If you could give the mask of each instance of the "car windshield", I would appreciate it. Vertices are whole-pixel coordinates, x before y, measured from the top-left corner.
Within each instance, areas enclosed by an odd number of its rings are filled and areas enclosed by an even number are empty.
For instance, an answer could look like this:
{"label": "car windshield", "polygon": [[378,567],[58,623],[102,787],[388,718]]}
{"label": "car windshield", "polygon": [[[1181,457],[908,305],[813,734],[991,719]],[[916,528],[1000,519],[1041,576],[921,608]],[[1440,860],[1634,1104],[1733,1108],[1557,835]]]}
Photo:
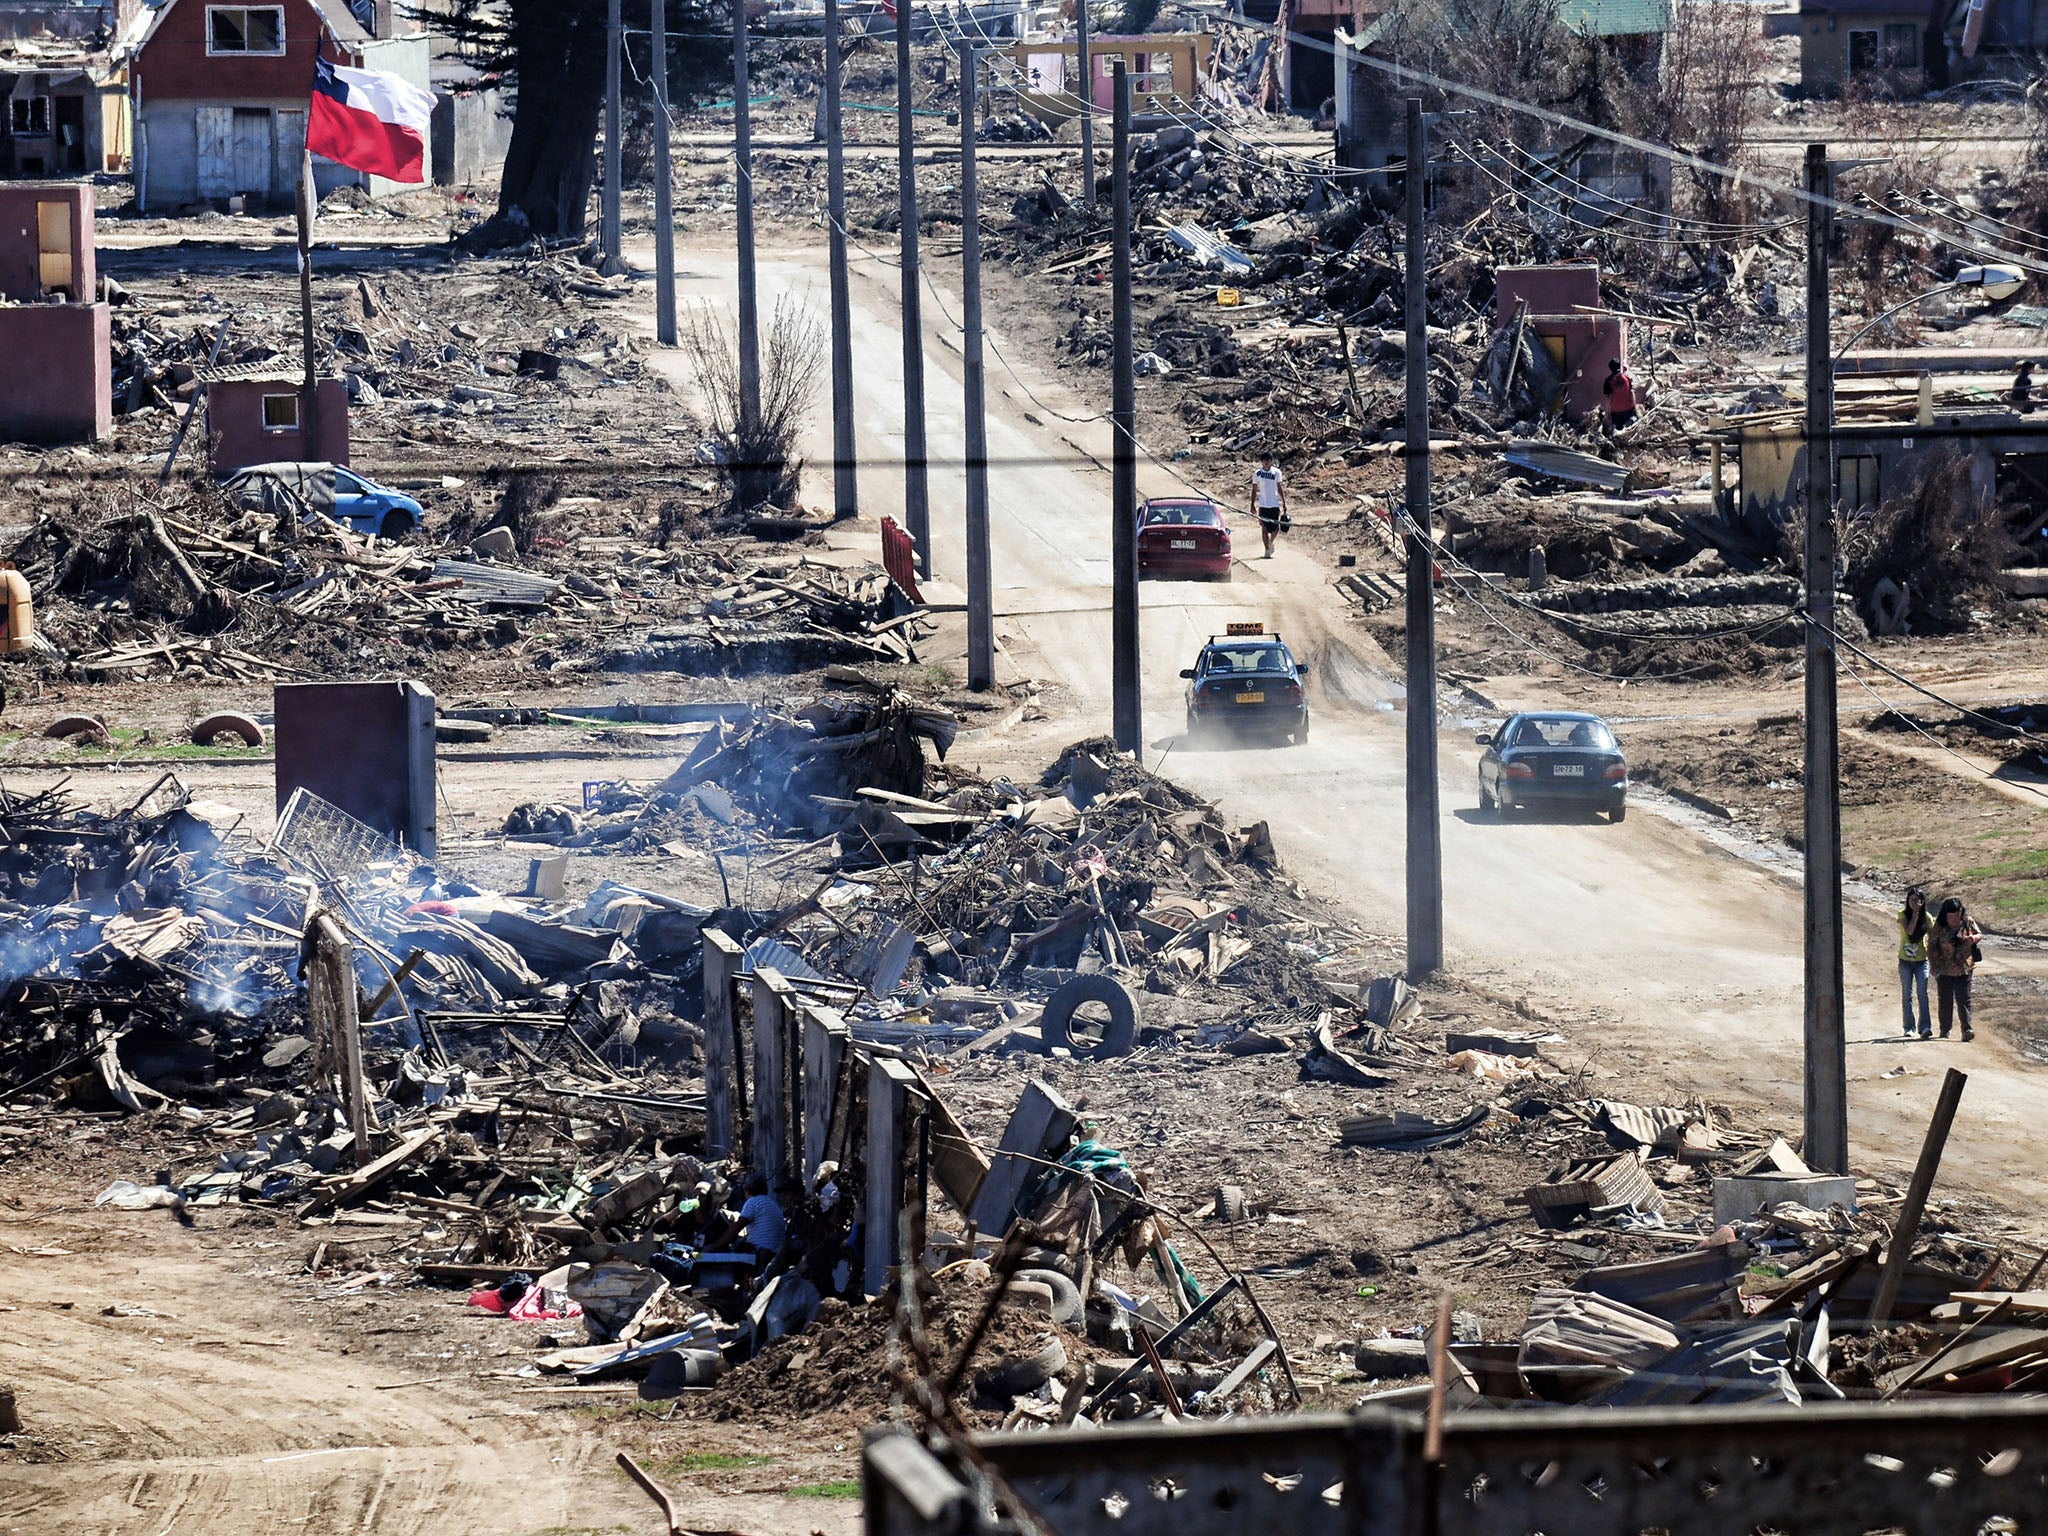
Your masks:
{"label": "car windshield", "polygon": [[347,493],[363,493],[367,488],[367,484],[349,471],[337,468],[335,472],[335,482],[338,489]]}
{"label": "car windshield", "polygon": [[1286,651],[1280,646],[1265,646],[1211,651],[1209,658],[1209,670],[1242,673],[1286,670]]}
{"label": "car windshield", "polygon": [[1220,521],[1216,509],[1210,503],[1167,503],[1147,505],[1143,515],[1143,526],[1176,525],[1186,524],[1214,526]]}
{"label": "car windshield", "polygon": [[1530,716],[1522,720],[1509,746],[1521,748],[1574,748],[1611,751],[1615,749],[1614,737],[1605,723],[1594,719],[1563,717]]}

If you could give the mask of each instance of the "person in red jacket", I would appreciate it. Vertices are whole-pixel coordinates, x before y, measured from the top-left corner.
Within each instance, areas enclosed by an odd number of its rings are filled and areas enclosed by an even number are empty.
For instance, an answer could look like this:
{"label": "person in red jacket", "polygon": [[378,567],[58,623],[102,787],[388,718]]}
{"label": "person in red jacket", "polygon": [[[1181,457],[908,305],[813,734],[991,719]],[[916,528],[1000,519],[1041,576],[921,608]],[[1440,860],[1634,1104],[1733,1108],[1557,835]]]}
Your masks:
{"label": "person in red jacket", "polygon": [[1606,401],[1611,429],[1617,432],[1633,424],[1637,415],[1636,403],[1632,380],[1618,357],[1609,360],[1607,376],[1603,382],[1603,391]]}

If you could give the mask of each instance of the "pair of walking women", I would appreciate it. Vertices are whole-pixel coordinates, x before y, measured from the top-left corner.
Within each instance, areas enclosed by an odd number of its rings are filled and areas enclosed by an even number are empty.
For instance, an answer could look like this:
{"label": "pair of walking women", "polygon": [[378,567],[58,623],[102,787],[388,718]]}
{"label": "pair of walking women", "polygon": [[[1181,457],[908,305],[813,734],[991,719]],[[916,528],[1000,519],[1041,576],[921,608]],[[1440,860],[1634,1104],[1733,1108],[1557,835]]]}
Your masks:
{"label": "pair of walking women", "polygon": [[1917,999],[1917,1035],[1924,1040],[1932,1036],[1928,996],[1930,971],[1935,985],[1941,1037],[1949,1038],[1954,1024],[1959,1021],[1963,1041],[1973,1040],[1971,987],[1973,971],[1981,959],[1981,931],[1970,918],[1963,903],[1954,896],[1944,899],[1930,917],[1924,891],[1912,888],[1897,918],[1899,938],[1898,956],[1905,1034],[1910,1037],[1916,1033],[1915,1004]]}

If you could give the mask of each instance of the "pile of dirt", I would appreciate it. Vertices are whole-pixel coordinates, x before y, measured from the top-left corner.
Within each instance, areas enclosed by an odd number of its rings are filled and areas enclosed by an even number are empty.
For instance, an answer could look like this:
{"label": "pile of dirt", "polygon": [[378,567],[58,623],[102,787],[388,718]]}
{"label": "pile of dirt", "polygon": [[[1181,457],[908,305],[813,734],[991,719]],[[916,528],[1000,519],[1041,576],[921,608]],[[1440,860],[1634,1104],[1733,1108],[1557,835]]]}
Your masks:
{"label": "pile of dirt", "polygon": [[[816,1415],[854,1413],[867,1423],[894,1417],[904,1397],[889,1365],[901,1349],[891,1341],[897,1311],[895,1294],[889,1293],[859,1306],[828,1297],[810,1327],[777,1341],[725,1376],[709,1392],[690,1398],[688,1412],[717,1421],[791,1423]],[[1082,1368],[1092,1352],[1087,1342],[1019,1302],[1006,1305],[982,1340],[960,1395],[960,1410],[972,1428],[996,1428],[1010,1409],[1011,1399],[975,1393],[974,1384],[981,1374],[1011,1358],[1035,1356],[1051,1341],[1065,1350],[1069,1373]],[[986,1302],[990,1283],[978,1278],[983,1266],[960,1271],[936,1275],[923,1315],[926,1335],[943,1371],[958,1357]]]}

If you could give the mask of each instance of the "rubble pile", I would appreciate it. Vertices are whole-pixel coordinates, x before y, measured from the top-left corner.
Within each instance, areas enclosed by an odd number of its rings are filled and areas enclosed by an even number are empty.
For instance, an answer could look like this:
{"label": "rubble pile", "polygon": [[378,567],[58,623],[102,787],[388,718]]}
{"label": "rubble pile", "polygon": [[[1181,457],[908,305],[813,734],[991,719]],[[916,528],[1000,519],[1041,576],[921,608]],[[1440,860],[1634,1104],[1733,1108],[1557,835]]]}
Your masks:
{"label": "rubble pile", "polygon": [[[244,682],[317,675],[336,660],[413,671],[453,667],[477,651],[562,672],[674,670],[734,674],[858,661],[913,661],[916,615],[877,566],[850,569],[759,549],[739,539],[704,539],[668,549],[617,536],[579,537],[572,545],[535,536],[527,554],[504,529],[467,547],[427,535],[395,541],[353,531],[313,508],[258,509],[196,482],[155,496],[109,495],[41,514],[7,554],[37,592],[39,630],[68,674],[92,683],[171,676]],[[620,630],[629,625],[646,636],[621,645]]]}

